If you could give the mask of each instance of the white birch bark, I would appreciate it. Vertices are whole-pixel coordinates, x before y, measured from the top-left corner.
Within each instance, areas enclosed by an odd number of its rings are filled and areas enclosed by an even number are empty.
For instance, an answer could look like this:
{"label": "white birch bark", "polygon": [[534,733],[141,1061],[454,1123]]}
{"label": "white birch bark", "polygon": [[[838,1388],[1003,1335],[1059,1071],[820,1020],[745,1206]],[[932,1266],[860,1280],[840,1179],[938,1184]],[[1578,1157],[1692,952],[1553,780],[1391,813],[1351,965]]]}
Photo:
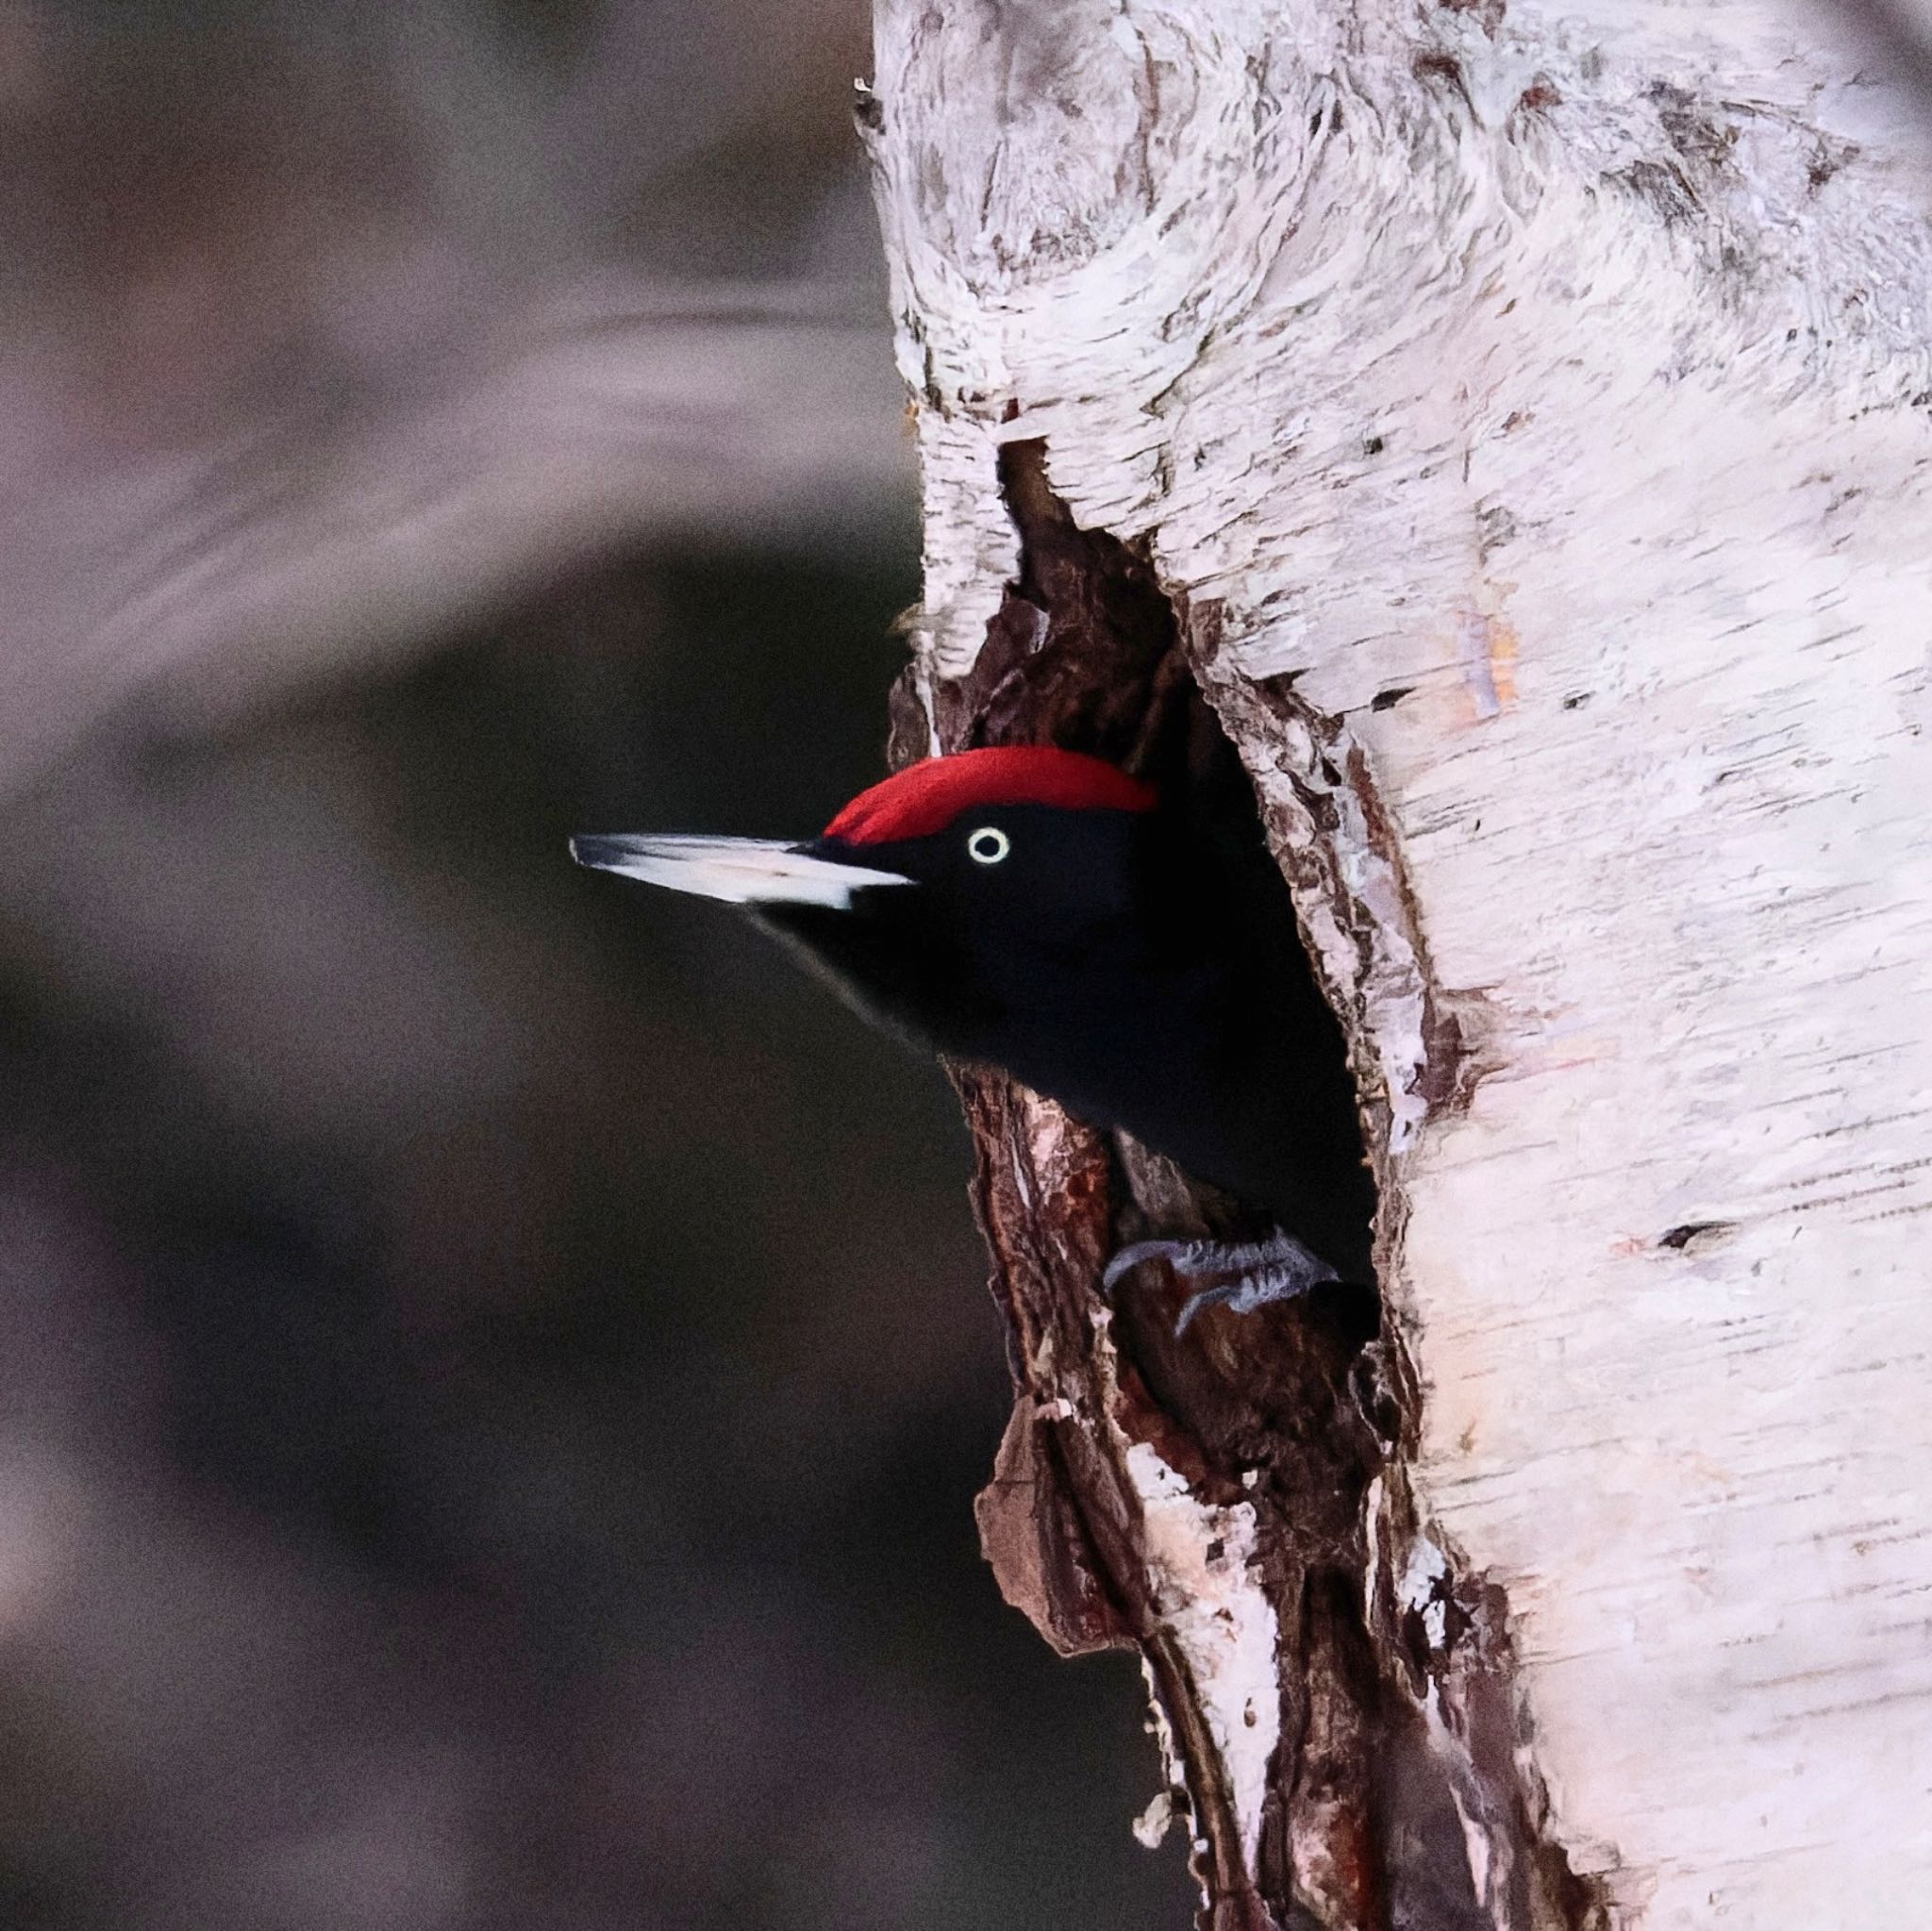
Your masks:
{"label": "white birch bark", "polygon": [[[1446,1651],[1437,1578],[1450,1571],[1505,1591],[1526,1763],[1550,1803],[1546,1833],[1628,1926],[1904,1926],[1932,1910],[1932,1221],[1931,266],[1924,106],[1894,96],[1827,14],[1747,1],[1070,0],[879,0],[875,92],[861,107],[877,164],[902,369],[917,398],[926,517],[925,687],[969,668],[1018,557],[994,470],[1002,441],[1044,438],[1048,478],[1082,526],[1141,540],[1190,620],[1204,681],[1256,780],[1311,941],[1357,1045],[1384,1189],[1383,1286],[1423,1384],[1413,1457],[1374,1497],[1373,1588],[1406,1590]],[[1521,1918],[1476,1813],[1466,1818],[1476,1891],[1498,1924]],[[1185,1595],[1181,1478],[1160,1464],[1144,1489]],[[1441,1680],[1424,1690],[1445,1760],[1470,1748]]]}

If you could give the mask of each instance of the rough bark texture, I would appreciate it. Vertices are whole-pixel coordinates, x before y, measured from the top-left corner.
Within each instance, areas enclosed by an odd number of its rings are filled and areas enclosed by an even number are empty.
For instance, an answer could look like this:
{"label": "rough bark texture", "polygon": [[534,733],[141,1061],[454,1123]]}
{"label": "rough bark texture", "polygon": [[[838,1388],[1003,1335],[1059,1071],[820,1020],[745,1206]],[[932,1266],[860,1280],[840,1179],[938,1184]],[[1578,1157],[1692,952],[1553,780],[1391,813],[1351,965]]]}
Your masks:
{"label": "rough bark texture", "polygon": [[1168,1335],[1165,1307],[1096,1291],[1107,1250],[1138,1231],[1224,1224],[1229,1207],[994,1077],[961,1074],[1020,1398],[981,1523],[1003,1585],[1061,1649],[1139,1645],[1191,1808],[1208,1926],[1558,1926],[1908,1923],[1932,1881],[1932,1540],[1921,1218],[1932,1206],[1932,870],[1921,826],[1931,784],[1923,502],[1932,444],[1924,120],[1872,83],[1814,16],[1767,6],[1191,4],[885,5],[874,89],[862,95],[925,475],[927,596],[893,734],[898,756],[984,741],[1056,741],[1208,791],[1221,730],[1239,755],[1350,1045],[1380,1189],[1381,1317],[1341,1295]]}

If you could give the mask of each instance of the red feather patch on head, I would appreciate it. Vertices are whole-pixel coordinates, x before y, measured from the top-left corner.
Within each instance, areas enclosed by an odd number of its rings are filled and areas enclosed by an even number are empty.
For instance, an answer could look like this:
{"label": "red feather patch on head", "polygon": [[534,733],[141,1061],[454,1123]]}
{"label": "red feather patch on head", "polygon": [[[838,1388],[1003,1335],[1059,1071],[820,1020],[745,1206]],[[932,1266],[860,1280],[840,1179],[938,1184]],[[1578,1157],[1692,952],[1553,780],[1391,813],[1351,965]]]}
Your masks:
{"label": "red feather patch on head", "polygon": [[879,843],[924,837],[942,830],[965,811],[991,807],[1039,804],[1072,809],[1150,810],[1158,803],[1155,790],[1098,758],[1049,747],[1018,746],[985,748],[923,760],[858,794],[835,816],[823,835],[852,843]]}

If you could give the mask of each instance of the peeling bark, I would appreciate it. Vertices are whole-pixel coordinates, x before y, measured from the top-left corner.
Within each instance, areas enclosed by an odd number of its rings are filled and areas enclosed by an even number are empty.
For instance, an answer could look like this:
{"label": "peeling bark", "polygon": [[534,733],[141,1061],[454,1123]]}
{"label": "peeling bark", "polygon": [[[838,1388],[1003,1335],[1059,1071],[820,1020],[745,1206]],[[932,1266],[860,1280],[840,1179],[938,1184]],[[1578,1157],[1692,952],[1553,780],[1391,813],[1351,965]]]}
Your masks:
{"label": "peeling bark", "polygon": [[[985,1548],[1007,1595],[1062,1654],[1136,1645],[1145,1661],[1192,1828],[1208,1927],[1451,1925],[1443,1897],[1475,1907],[1465,1872],[1463,1803],[1475,1805],[1513,1876],[1539,1869],[1528,1795],[1507,1774],[1501,1788],[1451,1791],[1420,1727],[1390,1723],[1378,1647],[1414,1667],[1413,1690],[1458,1675],[1455,1722],[1488,1706],[1501,1638],[1473,1650],[1458,1640],[1479,1624],[1447,1594],[1419,1608],[1398,1589],[1377,1602],[1369,1536],[1389,1455],[1406,1431],[1413,1377],[1368,1295],[1341,1287],[1253,1316],[1205,1315],[1185,1340],[1172,1333],[1177,1304],[1125,1291],[1117,1309],[1097,1290],[1112,1249],[1146,1230],[1248,1233],[1237,1207],[1128,1140],[1110,1147],[1052,1105],[983,1070],[956,1071],[979,1156],[975,1205],[995,1259],[994,1291],[1007,1317],[1019,1400],[979,1514]],[[1222,739],[1198,692],[1214,655],[1215,624],[1182,621],[1133,548],[1079,527],[1046,486],[1037,443],[1005,448],[999,474],[1023,541],[1018,571],[970,674],[932,687],[941,746],[1048,741],[1096,751],[1184,793],[1210,789]],[[1588,1886],[1559,1916],[1524,1875],[1510,1924],[1593,1923]],[[1449,1062],[1431,1084],[1449,1096],[1464,1055],[1454,1024],[1424,1026]],[[1329,737],[1307,735],[1329,786],[1347,783]],[[1457,1613],[1432,1652],[1424,1626]],[[1309,727],[1285,691],[1262,697]],[[1556,1856],[1557,1894],[1573,1882]],[[1377,1645],[1375,1618],[1396,1635]]]}
{"label": "peeling bark", "polygon": [[1142,1232],[1241,1231],[1239,1207],[991,1074],[959,1071],[1019,1397],[981,1527],[1003,1589],[1060,1649],[1139,1648],[1191,1814],[1205,1926],[1523,1930],[1908,1920],[1932,1878],[1928,1532],[1925,1298],[1910,1228],[1931,1206],[1932,868],[1925,843],[1928,569],[1915,529],[1932,466],[1932,248],[1915,114],[1778,8],[1170,4],[884,5],[865,112],[926,490],[926,596],[894,716],[894,757],[1028,740],[1102,753],[1216,810],[1238,757],[1353,1067],[1377,1185],[1379,1307],[1339,1290],[1241,1320],[1212,1309],[1180,1344],[1157,1290],[1098,1295],[1108,1251]]}

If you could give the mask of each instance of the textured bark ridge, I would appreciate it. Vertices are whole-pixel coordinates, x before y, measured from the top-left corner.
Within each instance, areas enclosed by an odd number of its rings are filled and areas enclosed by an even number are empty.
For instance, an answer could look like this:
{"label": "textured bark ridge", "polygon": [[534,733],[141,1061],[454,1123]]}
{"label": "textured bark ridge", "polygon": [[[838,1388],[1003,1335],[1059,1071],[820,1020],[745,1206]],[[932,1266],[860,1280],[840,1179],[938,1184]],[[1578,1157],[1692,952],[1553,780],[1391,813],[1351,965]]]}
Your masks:
{"label": "textured bark ridge", "polygon": [[1923,1224],[1932,1208],[1932,693],[1924,613],[1932,607],[1932,238],[1925,123],[1828,14],[1786,2],[1282,0],[879,0],[876,82],[862,103],[925,491],[925,595],[893,732],[897,755],[1029,736],[1106,753],[1209,799],[1233,746],[1348,1045],[1379,1188],[1379,1311],[1319,1299],[1169,1340],[1163,1308],[1094,1291],[1110,1243],[1228,1209],[1002,1082],[962,1075],[1021,1400],[982,1518],[1004,1585],[1060,1647],[1140,1646],[1191,1801],[1208,1924],[1679,1929],[1917,1922],[1932,1884],[1932,1414]]}

